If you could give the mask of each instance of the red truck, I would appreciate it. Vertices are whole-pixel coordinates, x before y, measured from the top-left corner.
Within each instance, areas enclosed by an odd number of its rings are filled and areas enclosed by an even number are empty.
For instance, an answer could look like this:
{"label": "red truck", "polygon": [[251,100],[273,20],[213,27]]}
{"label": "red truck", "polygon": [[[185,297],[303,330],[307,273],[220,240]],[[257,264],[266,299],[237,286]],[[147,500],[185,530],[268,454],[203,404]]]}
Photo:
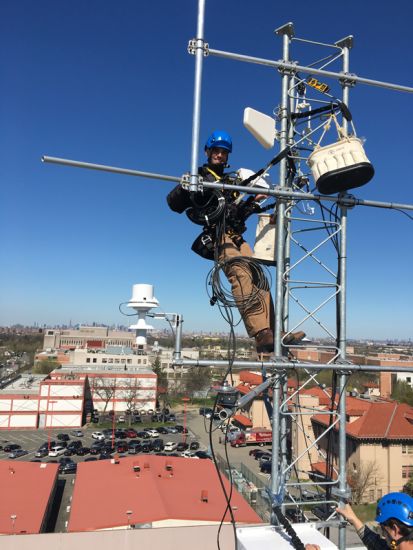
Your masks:
{"label": "red truck", "polygon": [[231,442],[231,447],[237,447],[249,445],[253,444],[261,446],[272,443],[272,431],[262,428],[254,428],[249,430],[240,432],[237,438],[234,438]]}

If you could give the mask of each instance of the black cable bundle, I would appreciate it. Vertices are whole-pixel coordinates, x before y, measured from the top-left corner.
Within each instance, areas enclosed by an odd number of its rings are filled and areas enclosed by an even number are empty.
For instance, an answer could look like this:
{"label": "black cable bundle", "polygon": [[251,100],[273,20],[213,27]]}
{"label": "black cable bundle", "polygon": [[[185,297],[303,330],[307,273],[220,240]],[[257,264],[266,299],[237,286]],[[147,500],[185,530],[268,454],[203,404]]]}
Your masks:
{"label": "black cable bundle", "polygon": [[282,513],[280,507],[276,506],[278,507],[273,507],[273,511],[277,519],[291,539],[291,543],[296,550],[305,550],[305,546],[299,538],[297,534],[292,526],[288,520]]}

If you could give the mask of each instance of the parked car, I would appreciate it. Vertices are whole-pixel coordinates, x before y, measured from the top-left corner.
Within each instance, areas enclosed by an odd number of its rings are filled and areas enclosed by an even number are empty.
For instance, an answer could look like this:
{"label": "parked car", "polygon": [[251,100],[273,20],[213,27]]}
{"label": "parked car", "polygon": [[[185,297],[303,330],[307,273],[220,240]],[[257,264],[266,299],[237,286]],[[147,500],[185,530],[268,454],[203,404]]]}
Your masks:
{"label": "parked car", "polygon": [[66,448],[61,445],[57,445],[55,446],[50,448],[50,450],[48,454],[48,456],[52,457],[56,457],[62,455],[63,455],[66,450]]}
{"label": "parked car", "polygon": [[104,432],[96,431],[92,433],[91,437],[94,439],[99,440],[103,440],[105,439],[105,435],[102,433]]}
{"label": "parked car", "polygon": [[185,427],[181,425],[175,425],[175,427],[179,433],[187,434],[188,433],[188,429]]}
{"label": "parked car", "polygon": [[141,431],[137,433],[137,436],[142,439],[149,439],[150,437],[150,435],[145,431]]}
{"label": "parked car", "polygon": [[180,454],[184,458],[188,458],[199,459],[199,458],[194,452],[189,450],[186,450]]}
{"label": "parked car", "polygon": [[137,415],[135,415],[132,420],[134,424],[135,423],[142,423],[142,419],[141,416]]}
{"label": "parked car", "polygon": [[126,431],[124,430],[116,429],[115,432],[115,437],[121,439],[127,439],[128,436]]}
{"label": "parked car", "polygon": [[76,454],[79,456],[83,456],[90,453],[90,448],[86,447],[81,447],[76,450]]}
{"label": "parked car", "polygon": [[153,445],[151,440],[146,440],[148,441],[143,441],[141,445],[141,452],[146,453],[148,453],[152,451],[153,449]]}
{"label": "parked car", "polygon": [[185,442],[179,442],[176,449],[178,452],[182,452],[188,449],[189,447],[189,445]]}
{"label": "parked car", "polygon": [[70,438],[68,434],[62,433],[60,433],[57,435],[57,439],[60,441],[64,441],[66,442],[70,440]]}
{"label": "parked car", "polygon": [[198,450],[197,452],[196,450],[194,454],[200,459],[211,459],[211,457],[206,451]]}
{"label": "parked car", "polygon": [[141,442],[136,440],[129,442],[128,454],[136,454],[140,452],[142,447]]}
{"label": "parked car", "polygon": [[270,454],[268,450],[262,450],[260,451],[255,453],[254,456],[255,460],[257,460],[258,461],[262,456],[266,454]]}
{"label": "parked car", "polygon": [[41,458],[47,456],[48,456],[48,451],[47,447],[45,448],[40,448],[37,452],[36,450],[35,457],[37,458]]}
{"label": "parked car", "polygon": [[124,415],[120,415],[117,419],[117,422],[120,423],[125,423],[126,421],[126,419]]}
{"label": "parked car", "polygon": [[82,442],[79,440],[74,440],[70,442],[67,447],[67,450],[74,450],[78,448],[82,447]]}
{"label": "parked car", "polygon": [[272,454],[268,453],[264,453],[266,454],[262,454],[259,460],[259,462],[260,468],[263,463],[273,460],[272,459]]}
{"label": "parked car", "polygon": [[267,460],[269,461],[266,461],[261,464],[260,465],[260,469],[261,473],[271,473],[272,465],[272,460]]}
{"label": "parked car", "polygon": [[166,428],[169,434],[170,433],[174,433],[172,434],[178,433],[178,430],[175,428],[177,427],[170,426],[166,427]]}
{"label": "parked car", "polygon": [[165,452],[172,452],[176,450],[178,445],[176,442],[172,442],[170,441],[165,444],[164,449]]}
{"label": "parked car", "polygon": [[169,414],[168,419],[168,421],[173,422],[177,421],[176,420],[176,418],[175,414]]}
{"label": "parked car", "polygon": [[152,441],[152,450],[156,452],[160,452],[163,451],[164,447],[164,442],[161,438],[157,438]]}
{"label": "parked car", "polygon": [[39,447],[39,451],[42,450],[49,450],[49,448],[57,445],[58,444],[56,441],[52,440],[45,442]]}
{"label": "parked car", "polygon": [[111,453],[107,452],[102,452],[99,457],[99,460],[109,459],[113,458],[112,457]]}
{"label": "parked car", "polygon": [[159,436],[159,432],[155,429],[148,429],[147,432],[151,438],[157,438]]}
{"label": "parked car", "polygon": [[92,457],[88,457],[84,459],[84,463],[85,462],[97,461],[98,459],[97,457],[93,456],[94,457],[90,456]]}
{"label": "parked car", "polygon": [[60,463],[59,469],[59,473],[66,474],[72,473],[76,473],[77,469],[77,464],[73,461],[71,460],[66,462]]}
{"label": "parked car", "polygon": [[103,441],[97,441],[91,445],[90,450],[90,454],[93,455],[99,454],[104,447],[105,446],[105,442]]}
{"label": "parked car", "polygon": [[15,459],[28,454],[28,451],[27,451],[23,449],[15,449],[9,454],[9,458],[11,459]]}
{"label": "parked car", "polygon": [[197,441],[192,441],[190,444],[190,450],[198,450],[200,446],[199,442]]}
{"label": "parked car", "polygon": [[167,434],[169,433],[167,428],[163,426],[159,426],[157,429],[158,433],[161,434]]}
{"label": "parked car", "polygon": [[83,431],[81,430],[73,430],[69,433],[74,437],[83,437],[84,435]]}
{"label": "parked car", "polygon": [[21,445],[17,444],[10,443],[5,446],[4,447],[4,452],[9,453],[14,451],[18,449],[21,449]]}
{"label": "parked car", "polygon": [[128,452],[128,444],[125,442],[119,442],[116,448],[117,452],[120,453],[124,453]]}
{"label": "parked car", "polygon": [[137,436],[137,431],[132,428],[128,428],[130,429],[126,430],[126,434],[128,438],[136,438]]}

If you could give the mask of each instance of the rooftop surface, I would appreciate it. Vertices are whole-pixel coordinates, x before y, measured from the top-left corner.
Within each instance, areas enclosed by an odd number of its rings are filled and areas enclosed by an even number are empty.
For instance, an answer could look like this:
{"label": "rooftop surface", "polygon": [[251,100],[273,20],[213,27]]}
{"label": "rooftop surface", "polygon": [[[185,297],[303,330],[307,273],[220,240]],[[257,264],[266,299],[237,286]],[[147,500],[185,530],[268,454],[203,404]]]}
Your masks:
{"label": "rooftop surface", "polygon": [[40,532],[43,521],[58,473],[58,464],[52,463],[35,463],[24,461],[1,460],[0,465],[0,486],[1,490],[0,507],[0,534],[26,533],[31,534]]}
{"label": "rooftop surface", "polygon": [[[157,525],[201,523],[219,523],[223,517],[226,507],[226,502],[213,463],[209,460],[186,459],[164,456],[145,456],[120,458],[117,464],[110,460],[79,464],[72,500],[68,532],[87,531],[123,527],[129,524],[138,526]],[[255,524],[262,523],[261,519],[237,491],[233,490],[231,502],[237,524]],[[224,484],[228,493],[230,489],[228,481],[223,477]],[[225,517],[226,522],[231,521],[228,511]]]}

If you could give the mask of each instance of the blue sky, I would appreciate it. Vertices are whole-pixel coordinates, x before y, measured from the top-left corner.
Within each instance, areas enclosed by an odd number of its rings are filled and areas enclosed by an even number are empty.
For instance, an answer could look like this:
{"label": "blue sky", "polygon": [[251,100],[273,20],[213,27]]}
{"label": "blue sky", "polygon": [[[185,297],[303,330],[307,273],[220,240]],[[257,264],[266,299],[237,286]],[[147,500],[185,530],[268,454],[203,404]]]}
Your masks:
{"label": "blue sky", "polygon": [[[194,67],[195,58],[187,53],[187,43],[196,33],[197,2],[193,0],[138,2],[24,0],[2,1],[0,44],[2,86],[0,148],[1,301],[0,324],[47,324],[79,322],[128,323],[118,312],[118,303],[128,301],[133,283],[151,283],[164,310],[183,313],[186,330],[226,330],[217,308],[211,308],[205,290],[205,278],[211,264],[194,255],[189,247],[200,230],[185,218],[169,211],[164,198],[173,185],[169,183],[40,163],[42,154],[180,176],[190,168]],[[205,38],[212,48],[277,60],[281,58],[281,41],[272,31],[290,20],[294,23],[296,36],[331,43],[352,33],[355,39],[350,62],[351,72],[369,78],[411,86],[411,4],[406,0],[396,0],[383,6],[374,1],[339,3],[320,1],[316,3],[232,0],[206,0]],[[349,213],[348,248],[348,337],[412,338],[412,291],[413,255],[411,241],[413,222],[398,212],[359,207]],[[359,135],[367,137],[366,150],[377,171],[372,183],[354,193],[360,198],[413,204],[413,187],[408,167],[411,159],[412,95],[358,84],[351,92],[350,105]],[[232,134],[235,144],[230,166],[258,169],[271,158],[242,126],[242,112],[247,105],[271,115],[280,98],[280,79],[276,70],[211,57],[205,58],[202,101],[201,144],[214,128],[223,128]],[[292,57],[304,65],[315,61],[319,52],[295,42]],[[306,329],[311,336],[319,333],[311,324]],[[254,223],[251,219],[248,240],[253,238]]]}

